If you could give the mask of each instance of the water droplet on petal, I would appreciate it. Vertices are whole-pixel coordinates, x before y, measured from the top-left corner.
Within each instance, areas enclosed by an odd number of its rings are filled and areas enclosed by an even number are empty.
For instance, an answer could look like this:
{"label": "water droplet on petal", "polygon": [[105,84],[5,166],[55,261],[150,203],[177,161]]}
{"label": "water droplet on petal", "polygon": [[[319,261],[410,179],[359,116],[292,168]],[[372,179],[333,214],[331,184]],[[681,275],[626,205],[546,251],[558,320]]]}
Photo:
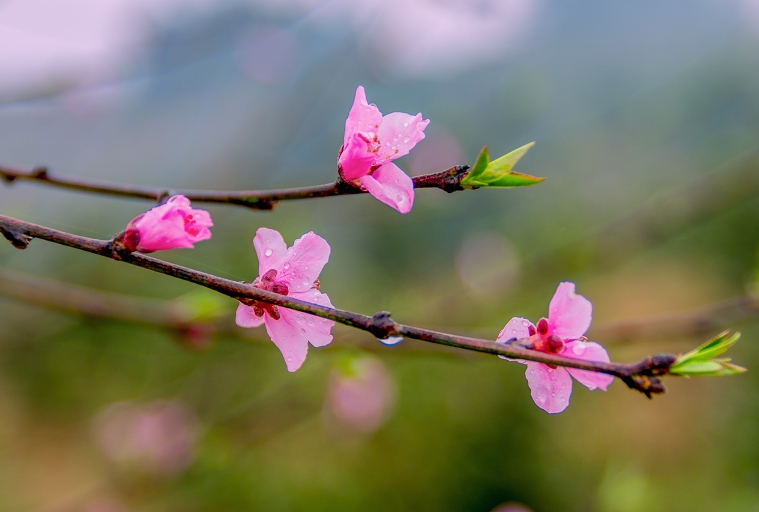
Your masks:
{"label": "water droplet on petal", "polygon": [[386,345],[391,346],[396,345],[403,341],[405,339],[401,336],[389,336],[389,337],[382,339],[378,340],[382,343]]}
{"label": "water droplet on petal", "polygon": [[302,324],[305,322],[305,319],[303,314],[298,314],[297,319],[297,323]]}
{"label": "water droplet on petal", "polygon": [[403,202],[405,198],[401,195],[399,195],[396,197],[396,201],[399,203]]}
{"label": "water droplet on petal", "polygon": [[530,322],[526,320],[522,320],[522,323],[523,327],[529,327],[530,323]]}
{"label": "water droplet on petal", "polygon": [[544,386],[538,386],[535,391],[536,396],[537,400],[541,402],[545,402],[548,396],[548,389]]}
{"label": "water droplet on petal", "polygon": [[404,122],[403,125],[404,127],[408,127],[409,126],[409,122]]}
{"label": "water droplet on petal", "polygon": [[314,321],[313,317],[309,317],[306,321],[307,325],[312,326],[314,325]]}
{"label": "water droplet on petal", "polygon": [[304,266],[304,270],[308,270],[309,267],[308,266]]}
{"label": "water droplet on petal", "polygon": [[285,263],[285,265],[283,267],[284,270],[286,270],[290,268],[290,264],[289,263]]}
{"label": "water droplet on petal", "polygon": [[566,397],[563,396],[559,398],[559,402],[563,404],[564,403],[566,403]]}
{"label": "water droplet on petal", "polygon": [[267,257],[271,256],[273,252],[272,249],[266,249],[264,253],[266,257]]}
{"label": "water droplet on petal", "polygon": [[582,342],[577,342],[576,341],[572,349],[572,350],[575,355],[579,356],[583,355],[586,349],[585,344]]}
{"label": "water droplet on petal", "polygon": [[300,332],[302,335],[306,335],[307,333],[305,329],[306,328],[302,328],[301,327]]}
{"label": "water droplet on petal", "polygon": [[403,140],[404,143],[408,143],[410,140],[410,138],[409,137],[405,137]]}

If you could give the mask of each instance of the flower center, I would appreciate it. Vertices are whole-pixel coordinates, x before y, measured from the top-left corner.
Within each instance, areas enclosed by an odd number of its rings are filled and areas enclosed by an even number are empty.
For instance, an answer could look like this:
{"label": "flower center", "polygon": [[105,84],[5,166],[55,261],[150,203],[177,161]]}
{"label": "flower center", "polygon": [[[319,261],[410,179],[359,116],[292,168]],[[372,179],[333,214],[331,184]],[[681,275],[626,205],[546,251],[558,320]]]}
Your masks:
{"label": "flower center", "polygon": [[554,353],[559,353],[563,351],[564,347],[564,340],[557,335],[549,334],[549,324],[547,318],[541,318],[535,329],[530,325],[529,333],[535,349],[543,352]]}
{"label": "flower center", "polygon": [[[252,284],[259,289],[272,292],[281,295],[287,296],[289,293],[289,288],[286,283],[275,281],[277,274],[276,269],[270,269]],[[259,301],[252,301],[251,305],[257,317],[262,317],[266,311],[275,320],[282,318],[277,306]]]}
{"label": "flower center", "polygon": [[191,236],[197,236],[200,230],[196,225],[196,223],[192,214],[183,214],[184,228],[185,232]]}

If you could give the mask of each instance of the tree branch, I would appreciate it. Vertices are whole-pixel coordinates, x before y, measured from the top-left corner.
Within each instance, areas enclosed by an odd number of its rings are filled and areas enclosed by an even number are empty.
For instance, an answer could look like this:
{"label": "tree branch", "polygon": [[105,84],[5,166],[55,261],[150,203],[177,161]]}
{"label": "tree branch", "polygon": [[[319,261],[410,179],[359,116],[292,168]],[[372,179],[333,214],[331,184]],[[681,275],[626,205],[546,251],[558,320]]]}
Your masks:
{"label": "tree branch", "polygon": [[614,322],[591,329],[592,334],[601,338],[608,342],[661,338],[686,335],[698,335],[713,331],[725,325],[759,315],[759,298],[750,293],[742,295],[713,304],[687,310],[644,318]]}
{"label": "tree branch", "polygon": [[[272,190],[228,191],[188,190],[138,186],[50,173],[45,167],[26,170],[0,166],[0,178],[10,184],[17,180],[26,180],[79,191],[150,200],[160,202],[173,195],[184,195],[194,202],[215,203],[242,206],[259,210],[271,210],[279,201],[348,195],[363,194],[367,192],[358,186],[340,179],[333,183],[313,186]],[[464,165],[452,167],[442,172],[412,178],[415,188],[438,188],[449,193],[465,189],[459,184],[467,172],[470,166]]]}
{"label": "tree branch", "polygon": [[540,362],[548,365],[568,367],[613,375],[620,378],[630,387],[648,395],[664,392],[664,388],[657,376],[665,375],[677,358],[675,354],[661,354],[648,357],[637,363],[612,363],[587,361],[526,349],[517,344],[498,344],[493,341],[443,333],[401,324],[392,320],[390,313],[382,312],[369,316],[314,304],[260,289],[249,283],[234,281],[136,253],[127,252],[118,242],[87,238],[0,215],[0,231],[18,248],[25,249],[31,239],[36,238],[67,246],[147,269],[200,285],[236,299],[252,299],[335,321],[370,333],[379,338],[402,336],[427,342],[511,358]]}

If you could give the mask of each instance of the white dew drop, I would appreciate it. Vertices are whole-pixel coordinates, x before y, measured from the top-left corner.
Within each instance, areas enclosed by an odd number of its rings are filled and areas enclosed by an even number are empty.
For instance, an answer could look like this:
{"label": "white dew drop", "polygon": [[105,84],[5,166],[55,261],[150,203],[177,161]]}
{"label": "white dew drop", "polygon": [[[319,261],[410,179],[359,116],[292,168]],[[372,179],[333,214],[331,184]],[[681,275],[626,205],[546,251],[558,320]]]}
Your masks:
{"label": "white dew drop", "polygon": [[312,326],[314,326],[314,319],[311,317],[309,317],[306,321],[307,325]]}
{"label": "white dew drop", "polygon": [[404,143],[408,143],[410,140],[410,138],[409,137],[405,137],[403,140]]}
{"label": "white dew drop", "polygon": [[288,270],[290,268],[290,264],[289,263],[285,263],[283,267],[284,270]]}
{"label": "white dew drop", "polygon": [[585,344],[581,342],[575,342],[575,343],[572,349],[573,353],[578,356],[582,356],[584,353],[586,349]]}
{"label": "white dew drop", "polygon": [[407,121],[408,122],[404,122],[403,125],[404,127],[408,127],[409,126],[409,122]]}
{"label": "white dew drop", "polygon": [[266,249],[264,253],[266,257],[267,257],[271,256],[273,252],[272,249]]}
{"label": "white dew drop", "polygon": [[298,314],[297,317],[297,323],[302,324],[305,322],[305,319],[303,314]]}
{"label": "white dew drop", "polygon": [[522,325],[525,327],[529,327],[530,323],[530,322],[526,320],[522,320]]}
{"label": "white dew drop", "polygon": [[548,389],[544,386],[538,386],[535,391],[537,399],[541,402],[545,402],[548,397]]}
{"label": "white dew drop", "polygon": [[382,339],[378,340],[385,345],[389,346],[393,346],[398,344],[404,340],[403,336],[389,336],[389,337]]}

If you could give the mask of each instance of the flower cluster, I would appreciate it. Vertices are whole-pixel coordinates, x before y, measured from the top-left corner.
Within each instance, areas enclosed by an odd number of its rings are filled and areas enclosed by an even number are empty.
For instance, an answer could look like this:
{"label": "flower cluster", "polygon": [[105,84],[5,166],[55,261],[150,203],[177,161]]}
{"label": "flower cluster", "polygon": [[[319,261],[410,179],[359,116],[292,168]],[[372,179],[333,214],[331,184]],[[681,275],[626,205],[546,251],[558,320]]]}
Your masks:
{"label": "flower cluster", "polygon": [[[396,112],[383,116],[376,106],[367,102],[364,88],[359,86],[345,126],[345,134],[338,161],[338,168],[341,179],[364,189],[376,198],[403,213],[410,212],[414,201],[413,180],[392,162],[403,156],[425,137],[424,131],[429,122],[421,116]],[[309,231],[288,248],[281,234],[273,229],[259,228],[253,241],[259,262],[259,276],[252,285],[262,290],[323,306],[332,307],[329,297],[321,292],[318,278],[330,255],[330,246],[323,238]],[[512,318],[498,336],[497,342],[503,344],[516,342],[536,351],[591,361],[609,361],[607,353],[599,344],[587,341],[584,336],[591,322],[592,304],[576,293],[574,283],[565,282],[560,284],[549,306],[549,314],[535,325],[521,317]],[[212,221],[209,212],[192,208],[188,197],[179,195],[132,220],[120,238],[127,250],[146,253],[177,248],[194,248],[194,243],[211,238]],[[264,325],[271,339],[281,352],[289,372],[297,371],[305,361],[309,344],[319,348],[332,342],[333,321],[253,299],[241,299],[235,317],[240,327],[258,327]],[[533,399],[539,407],[550,413],[562,412],[568,405],[572,389],[571,376],[590,389],[606,389],[614,377],[604,374],[520,360],[527,368],[526,375]],[[518,155],[502,165],[511,166]],[[336,410],[341,412],[342,402],[338,400]]]}

